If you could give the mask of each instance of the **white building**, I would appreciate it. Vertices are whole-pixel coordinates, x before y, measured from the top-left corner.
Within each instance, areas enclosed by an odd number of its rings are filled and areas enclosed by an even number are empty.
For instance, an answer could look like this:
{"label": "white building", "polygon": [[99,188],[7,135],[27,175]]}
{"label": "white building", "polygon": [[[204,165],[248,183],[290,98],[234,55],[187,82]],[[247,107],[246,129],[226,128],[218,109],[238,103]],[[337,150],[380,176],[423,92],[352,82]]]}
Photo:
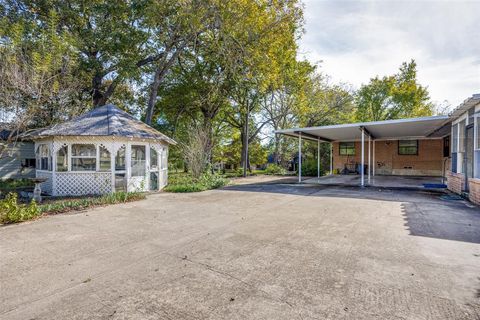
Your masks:
{"label": "white building", "polygon": [[136,119],[132,116],[111,104],[95,109],[70,121],[53,126],[49,128],[36,131],[28,136],[35,142],[36,168],[36,177],[48,179],[42,185],[42,191],[50,195],[59,196],[96,194],[102,194],[118,191],[137,191],[160,190],[167,184],[168,174],[168,146],[177,143],[155,129]]}

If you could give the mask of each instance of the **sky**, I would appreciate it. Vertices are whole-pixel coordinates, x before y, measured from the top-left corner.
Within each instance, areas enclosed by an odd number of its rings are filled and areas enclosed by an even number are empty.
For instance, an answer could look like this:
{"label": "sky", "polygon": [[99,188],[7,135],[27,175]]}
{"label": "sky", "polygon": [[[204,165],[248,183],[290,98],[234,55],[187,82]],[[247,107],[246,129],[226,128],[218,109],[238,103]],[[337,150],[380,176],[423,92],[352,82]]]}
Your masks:
{"label": "sky", "polygon": [[452,109],[475,93],[480,93],[480,1],[367,1],[304,0],[305,32],[300,42],[299,56],[319,65],[321,71],[329,75],[333,81],[349,84],[356,88],[376,75],[382,76],[395,74],[402,62],[413,59],[417,62],[418,80],[423,86],[427,86],[433,101],[440,104],[450,104]]}

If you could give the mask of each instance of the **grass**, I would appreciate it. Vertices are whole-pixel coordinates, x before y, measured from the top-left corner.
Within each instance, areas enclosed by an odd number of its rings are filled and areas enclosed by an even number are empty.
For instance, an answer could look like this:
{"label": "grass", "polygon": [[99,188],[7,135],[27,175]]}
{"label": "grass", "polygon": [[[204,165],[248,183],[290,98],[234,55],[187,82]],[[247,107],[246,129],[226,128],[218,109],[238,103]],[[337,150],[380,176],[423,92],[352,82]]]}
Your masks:
{"label": "grass", "polygon": [[0,200],[0,224],[5,224],[16,223],[34,219],[42,215],[63,213],[77,210],[81,210],[94,207],[128,202],[141,200],[146,198],[145,193],[135,192],[118,192],[101,196],[88,196],[76,198],[50,199],[41,204],[36,204],[34,200],[28,204],[19,203],[16,193],[12,192],[7,195],[5,199]]}
{"label": "grass", "polygon": [[200,177],[196,179],[187,173],[181,172],[183,173],[173,173],[169,175],[169,183],[163,190],[167,192],[185,193],[186,192],[198,192],[207,190],[214,189],[224,186],[228,183],[228,179],[223,176],[216,174],[205,174]]}

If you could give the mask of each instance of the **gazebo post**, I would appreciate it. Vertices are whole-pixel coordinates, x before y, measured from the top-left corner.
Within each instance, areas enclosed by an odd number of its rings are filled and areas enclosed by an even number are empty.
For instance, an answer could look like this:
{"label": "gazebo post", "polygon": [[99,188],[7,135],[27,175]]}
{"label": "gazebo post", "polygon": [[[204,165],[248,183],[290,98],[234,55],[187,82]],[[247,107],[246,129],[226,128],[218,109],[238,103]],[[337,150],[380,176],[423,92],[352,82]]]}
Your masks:
{"label": "gazebo post", "polygon": [[111,165],[110,163],[111,175],[111,192],[114,193],[116,192],[115,185],[115,160],[116,154],[114,153],[118,152],[115,150],[115,142],[114,140],[110,142],[111,144],[110,153],[110,157]]}
{"label": "gazebo post", "polygon": [[126,184],[125,182],[126,187],[126,191],[129,192],[129,186],[131,178],[131,142],[129,142],[125,144],[125,176]]}
{"label": "gazebo post", "polygon": [[301,155],[302,157],[301,150],[302,144],[301,131],[299,134],[298,152],[298,157],[299,161],[298,162],[298,181],[300,184],[301,180],[301,164],[302,166],[301,159]]}
{"label": "gazebo post", "polygon": [[365,135],[364,130],[365,129],[361,128],[361,170],[360,168],[361,174],[361,185],[363,188],[365,184],[364,177],[364,164],[365,160],[364,153],[364,145]]}
{"label": "gazebo post", "polygon": [[58,150],[57,151],[55,147],[54,149],[55,143],[55,138],[53,138],[49,146],[49,150],[51,155],[52,162],[51,160],[51,168],[52,188],[52,195],[55,196],[57,195],[56,176],[56,165],[57,159],[56,154]]}

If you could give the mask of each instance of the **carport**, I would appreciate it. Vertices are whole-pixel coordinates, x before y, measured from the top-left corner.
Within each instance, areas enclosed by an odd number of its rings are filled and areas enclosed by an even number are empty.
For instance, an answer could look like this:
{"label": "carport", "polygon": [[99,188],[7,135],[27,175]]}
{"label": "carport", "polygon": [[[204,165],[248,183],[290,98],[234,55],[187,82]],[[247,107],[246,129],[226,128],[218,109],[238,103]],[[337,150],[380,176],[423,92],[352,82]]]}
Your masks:
{"label": "carport", "polygon": [[[320,178],[320,143],[330,143],[330,176],[334,170],[333,147],[335,143],[347,142],[360,144],[361,153],[359,159],[359,166],[360,186],[364,186],[371,183],[371,177],[376,175],[376,146],[379,141],[383,141],[387,144],[394,142],[398,144],[398,155],[401,151],[408,150],[408,146],[404,148],[400,146],[400,141],[416,141],[416,147],[412,144],[412,152],[402,159],[408,159],[413,163],[421,161],[424,169],[410,172],[427,172],[435,166],[438,170],[438,159],[430,164],[423,160],[415,160],[415,157],[420,158],[418,141],[422,141],[423,150],[421,156],[428,157],[430,153],[445,152],[437,147],[442,143],[442,139],[450,135],[450,122],[448,116],[432,116],[426,117],[379,121],[332,125],[327,126],[309,127],[278,130],[274,133],[298,138],[298,150],[299,160],[298,181],[302,183],[302,141],[306,140],[316,142],[318,150],[317,159],[317,166],[318,178]],[[436,145],[435,150],[427,149],[428,145]],[[385,149],[382,154],[389,152],[393,158],[393,151]],[[416,150],[416,154],[412,153]]]}

